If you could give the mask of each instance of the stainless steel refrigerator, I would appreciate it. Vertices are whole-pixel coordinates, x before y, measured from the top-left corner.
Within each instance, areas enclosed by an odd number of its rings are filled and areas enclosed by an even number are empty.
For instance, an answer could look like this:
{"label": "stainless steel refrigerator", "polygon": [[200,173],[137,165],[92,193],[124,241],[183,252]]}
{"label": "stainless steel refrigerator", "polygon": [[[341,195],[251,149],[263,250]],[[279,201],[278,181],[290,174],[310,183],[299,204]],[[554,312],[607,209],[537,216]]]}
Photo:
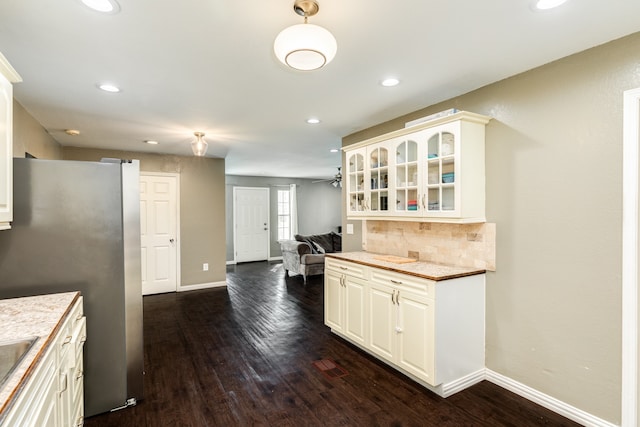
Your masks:
{"label": "stainless steel refrigerator", "polygon": [[14,219],[12,229],[0,232],[0,298],[7,298],[79,290],[84,297],[84,308],[87,319],[87,339],[84,352],[85,393],[85,417],[133,404],[143,396],[143,357],[141,273],[139,161],[105,160],[98,162],[44,160],[15,158],[14,163]]}

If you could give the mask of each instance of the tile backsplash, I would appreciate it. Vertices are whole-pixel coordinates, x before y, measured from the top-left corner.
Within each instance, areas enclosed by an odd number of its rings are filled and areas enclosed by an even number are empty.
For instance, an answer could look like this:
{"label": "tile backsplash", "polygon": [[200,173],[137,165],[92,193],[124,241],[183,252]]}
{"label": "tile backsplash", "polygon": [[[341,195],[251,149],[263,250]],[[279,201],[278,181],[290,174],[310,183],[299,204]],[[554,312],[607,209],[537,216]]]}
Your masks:
{"label": "tile backsplash", "polygon": [[470,224],[458,224],[415,222],[381,221],[368,220],[363,230],[363,246],[366,251],[412,258],[417,258],[422,261],[478,268],[492,271],[496,271],[496,224],[492,223]]}

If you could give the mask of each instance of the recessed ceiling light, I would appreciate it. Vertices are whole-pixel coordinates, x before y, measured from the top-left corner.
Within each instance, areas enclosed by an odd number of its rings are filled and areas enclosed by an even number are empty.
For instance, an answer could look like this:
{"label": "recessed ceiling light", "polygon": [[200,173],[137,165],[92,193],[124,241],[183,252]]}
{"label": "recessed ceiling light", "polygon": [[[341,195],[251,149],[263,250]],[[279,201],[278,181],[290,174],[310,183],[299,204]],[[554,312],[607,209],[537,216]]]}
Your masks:
{"label": "recessed ceiling light", "polygon": [[103,13],[107,13],[112,14],[119,12],[120,7],[116,0],[81,0],[83,4],[92,9],[93,10]]}
{"label": "recessed ceiling light", "polygon": [[112,84],[108,84],[104,83],[106,84],[99,84],[98,87],[102,90],[107,92],[116,93],[120,92],[120,88]]}
{"label": "recessed ceiling light", "polygon": [[321,121],[317,118],[310,118],[305,121],[309,124],[319,124],[320,122]]}
{"label": "recessed ceiling light", "polygon": [[534,10],[547,10],[555,8],[565,3],[568,0],[534,0],[533,5]]}
{"label": "recessed ceiling light", "polygon": [[395,86],[399,84],[399,80],[396,78],[390,77],[392,78],[385,78],[385,79],[381,81],[381,85],[387,87],[391,87]]}
{"label": "recessed ceiling light", "polygon": [[158,141],[152,140],[145,140],[144,142],[151,145],[158,145],[159,143]]}
{"label": "recessed ceiling light", "polygon": [[330,150],[331,153],[335,153],[339,152],[339,150],[335,148],[331,149]]}

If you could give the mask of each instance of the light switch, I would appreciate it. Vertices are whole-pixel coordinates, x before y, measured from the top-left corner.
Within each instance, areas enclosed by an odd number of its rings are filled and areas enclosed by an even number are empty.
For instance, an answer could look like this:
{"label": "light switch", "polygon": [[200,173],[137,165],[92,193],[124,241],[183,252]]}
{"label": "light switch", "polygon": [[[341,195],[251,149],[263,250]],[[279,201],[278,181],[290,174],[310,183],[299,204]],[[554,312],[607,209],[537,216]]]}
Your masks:
{"label": "light switch", "polygon": [[354,234],[353,224],[348,222],[346,230],[347,234]]}
{"label": "light switch", "polygon": [[207,263],[203,263],[203,271],[208,271],[209,269],[209,264]]}

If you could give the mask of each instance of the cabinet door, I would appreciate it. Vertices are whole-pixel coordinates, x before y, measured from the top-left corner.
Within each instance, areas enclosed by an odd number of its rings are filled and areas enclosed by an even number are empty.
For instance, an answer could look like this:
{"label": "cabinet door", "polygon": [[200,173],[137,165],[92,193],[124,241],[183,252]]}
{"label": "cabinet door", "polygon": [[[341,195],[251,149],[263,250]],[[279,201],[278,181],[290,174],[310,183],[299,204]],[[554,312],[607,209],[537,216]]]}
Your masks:
{"label": "cabinet door", "polygon": [[13,91],[11,82],[0,73],[0,230],[10,228],[10,223],[13,218],[12,199],[13,183],[12,185],[13,147],[12,127],[13,125],[12,113],[13,105]]}
{"label": "cabinet door", "polygon": [[426,189],[426,216],[439,217],[459,217],[461,201],[460,197],[461,193],[460,184],[461,172],[458,159],[460,155],[460,137],[459,126],[455,123],[450,123],[432,129],[427,136],[427,158],[423,160],[422,167],[427,171],[423,178]]}
{"label": "cabinet door", "polygon": [[344,333],[349,338],[358,344],[362,345],[366,345],[366,331],[365,298],[366,281],[345,275],[343,280],[345,297]]}
{"label": "cabinet door", "polygon": [[346,178],[347,214],[352,216],[365,215],[367,208],[367,201],[365,198],[365,184],[366,180],[365,171],[365,167],[366,149],[360,149],[353,152],[347,153],[346,166]]}
{"label": "cabinet door", "polygon": [[398,346],[396,363],[403,369],[430,384],[435,385],[434,372],[434,312],[433,301],[420,294],[400,289],[397,299],[398,303],[398,313],[397,332]]}
{"label": "cabinet door", "polygon": [[367,152],[368,158],[368,164],[366,165],[368,182],[367,189],[365,196],[366,203],[368,208],[369,214],[374,216],[388,214],[389,208],[389,187],[390,177],[388,148],[383,144],[377,144],[368,148]]}
{"label": "cabinet door", "polygon": [[394,167],[394,179],[393,186],[395,199],[392,208],[392,212],[397,216],[420,216],[422,211],[419,198],[419,185],[420,181],[419,160],[420,145],[419,140],[422,133],[417,133],[404,136],[393,141]]}
{"label": "cabinet door", "polygon": [[392,362],[394,361],[396,337],[395,327],[397,320],[397,313],[396,306],[394,302],[395,292],[393,288],[370,281],[368,296],[368,315],[369,341],[367,347],[373,352],[379,356]]}
{"label": "cabinet door", "polygon": [[343,275],[330,270],[325,270],[325,324],[336,331],[342,332],[344,327],[344,320],[343,316],[344,310],[344,293],[342,285],[342,279]]}

